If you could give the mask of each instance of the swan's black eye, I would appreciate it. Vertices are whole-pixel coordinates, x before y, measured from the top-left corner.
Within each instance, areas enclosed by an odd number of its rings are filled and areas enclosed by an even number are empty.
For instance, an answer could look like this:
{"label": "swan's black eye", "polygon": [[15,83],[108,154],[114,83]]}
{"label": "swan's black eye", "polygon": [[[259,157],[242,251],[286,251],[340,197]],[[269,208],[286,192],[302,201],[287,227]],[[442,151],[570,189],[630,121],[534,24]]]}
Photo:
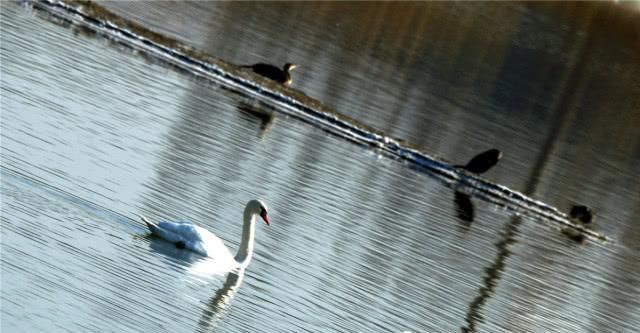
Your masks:
{"label": "swan's black eye", "polygon": [[267,212],[265,208],[261,206],[260,209],[260,215],[263,216],[267,214]]}

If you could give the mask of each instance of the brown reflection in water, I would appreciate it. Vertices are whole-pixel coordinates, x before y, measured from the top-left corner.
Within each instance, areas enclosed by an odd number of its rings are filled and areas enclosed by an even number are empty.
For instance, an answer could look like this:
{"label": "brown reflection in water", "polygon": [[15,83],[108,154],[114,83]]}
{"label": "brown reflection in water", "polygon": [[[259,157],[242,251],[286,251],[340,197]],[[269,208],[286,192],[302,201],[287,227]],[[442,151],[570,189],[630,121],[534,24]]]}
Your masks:
{"label": "brown reflection in water", "polygon": [[[574,47],[573,59],[578,59],[571,70],[566,73],[563,84],[569,89],[564,89],[565,94],[555,103],[554,118],[548,131],[547,138],[537,159],[524,193],[530,196],[534,195],[540,179],[551,155],[554,145],[558,140],[558,136],[562,127],[566,127],[567,119],[570,115],[569,101],[574,96],[571,88],[580,82],[580,69],[584,66],[580,62],[586,57],[583,52],[589,45],[593,35],[588,33],[582,41],[577,41],[580,47]],[[462,327],[461,332],[476,332],[478,324],[482,323],[483,317],[481,313],[485,303],[492,296],[505,268],[506,261],[512,253],[509,249],[509,245],[515,243],[519,227],[523,220],[519,217],[514,217],[506,226],[501,239],[496,244],[498,253],[492,265],[485,269],[484,285],[479,290],[479,294],[471,303],[465,320],[467,325]],[[587,25],[584,29],[588,31],[593,20],[589,18],[583,24]]]}
{"label": "brown reflection in water", "polygon": [[253,118],[259,119],[261,123],[259,133],[260,137],[263,137],[265,133],[269,131],[273,125],[275,121],[275,115],[273,110],[262,103],[255,101],[254,103],[240,102],[237,107],[238,111],[249,116]]}
{"label": "brown reflection in water", "polygon": [[[572,132],[578,126],[606,141],[592,140],[580,147],[607,144],[620,144],[630,156],[639,156],[638,140],[623,139],[637,136],[640,120],[639,88],[635,78],[640,76],[640,69],[637,64],[640,29],[639,11],[629,9],[624,4],[572,2],[524,3],[520,2],[462,3],[438,2],[267,2],[209,2],[199,4],[199,12],[222,13],[225,19],[210,18],[211,33],[195,43],[212,55],[234,63],[294,61],[302,66],[295,73],[294,87],[395,137],[400,137],[425,148],[428,152],[454,159],[477,151],[475,131],[479,123],[466,121],[470,112],[490,119],[498,128],[485,129],[484,140],[495,146],[510,135],[505,153],[513,157],[496,181],[517,189],[526,187],[529,178],[506,170],[518,168],[525,175],[538,171],[536,154],[531,154],[548,136],[544,133],[567,125]],[[574,99],[565,105],[580,117],[566,116],[567,124],[562,124],[562,116],[557,114],[559,101],[566,100],[567,74],[576,71],[583,73],[579,87],[573,87]],[[597,43],[584,46],[585,22],[593,21],[590,34],[598,33]],[[595,93],[611,98],[602,98],[587,106],[576,103]],[[525,134],[516,136],[502,127],[520,127]],[[445,98],[451,105],[433,100],[435,95]],[[499,106],[501,110],[488,110],[491,104]],[[619,117],[611,117],[607,110],[614,110]],[[567,203],[554,201],[553,205],[563,207]],[[580,54],[589,60],[577,61]],[[115,2],[107,6],[127,6]],[[590,117],[584,117],[585,109],[589,109]],[[588,163],[580,163],[580,168],[588,168]],[[582,117],[591,120],[582,124]],[[260,36],[266,32],[271,39]]]}
{"label": "brown reflection in water", "polygon": [[508,246],[516,242],[515,238],[518,233],[518,228],[522,222],[521,217],[515,217],[507,224],[500,240],[495,244],[498,249],[498,253],[492,265],[486,268],[482,287],[478,290],[479,295],[473,300],[469,306],[469,310],[465,319],[467,325],[462,327],[461,332],[476,332],[477,325],[483,322],[483,317],[481,313],[485,303],[492,296],[505,269],[506,265],[506,261],[512,253]]}

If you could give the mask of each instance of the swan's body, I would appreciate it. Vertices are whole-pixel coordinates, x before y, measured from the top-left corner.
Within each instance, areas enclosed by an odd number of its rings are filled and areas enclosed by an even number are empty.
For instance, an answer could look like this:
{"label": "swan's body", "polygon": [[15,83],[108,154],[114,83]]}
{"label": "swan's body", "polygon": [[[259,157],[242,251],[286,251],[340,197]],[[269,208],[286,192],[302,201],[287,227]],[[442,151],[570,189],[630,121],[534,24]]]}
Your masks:
{"label": "swan's body", "polygon": [[246,267],[250,261],[253,253],[255,230],[255,225],[256,215],[261,217],[268,226],[269,222],[267,215],[267,211],[264,204],[258,200],[252,200],[245,206],[241,242],[235,258],[225,245],[223,241],[209,231],[190,222],[167,222],[153,223],[141,216],[142,220],[146,223],[152,234],[173,243],[179,248],[187,249],[205,256],[214,258],[222,264],[227,264],[238,267]]}
{"label": "swan's body", "polygon": [[204,256],[209,256],[209,254],[224,255],[232,258],[233,257],[225,245],[222,240],[209,231],[190,222],[162,222],[154,224],[145,220],[152,234],[153,234],[170,242],[176,244],[177,247],[191,250]]}

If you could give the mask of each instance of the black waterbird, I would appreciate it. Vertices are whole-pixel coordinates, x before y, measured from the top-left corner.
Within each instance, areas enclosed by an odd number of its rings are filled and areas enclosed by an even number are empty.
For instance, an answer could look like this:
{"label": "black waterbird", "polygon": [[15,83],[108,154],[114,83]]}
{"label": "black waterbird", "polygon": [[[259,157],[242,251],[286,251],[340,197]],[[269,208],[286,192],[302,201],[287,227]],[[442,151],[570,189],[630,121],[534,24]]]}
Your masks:
{"label": "black waterbird", "polygon": [[260,75],[282,84],[285,86],[289,86],[292,82],[290,71],[297,67],[297,65],[291,63],[287,63],[281,68],[268,64],[260,63],[256,63],[258,64],[241,66],[241,67],[246,68],[250,68],[254,72]]}
{"label": "black waterbird", "polygon": [[592,223],[595,217],[595,211],[588,207],[583,205],[573,205],[569,213],[569,216],[573,223],[578,223],[583,225],[587,225]]}
{"label": "black waterbird", "polygon": [[[590,226],[595,219],[595,211],[589,207],[584,205],[573,205],[570,210],[568,215],[569,219],[572,223],[580,225],[586,227]],[[587,237],[580,231],[576,229],[572,228],[565,228],[561,231],[571,239],[579,243],[584,243]]]}
{"label": "black waterbird", "polygon": [[481,174],[487,171],[491,168],[498,163],[502,156],[502,152],[497,149],[491,149],[475,156],[465,165],[459,165],[453,166],[457,168],[462,168],[472,173]]}

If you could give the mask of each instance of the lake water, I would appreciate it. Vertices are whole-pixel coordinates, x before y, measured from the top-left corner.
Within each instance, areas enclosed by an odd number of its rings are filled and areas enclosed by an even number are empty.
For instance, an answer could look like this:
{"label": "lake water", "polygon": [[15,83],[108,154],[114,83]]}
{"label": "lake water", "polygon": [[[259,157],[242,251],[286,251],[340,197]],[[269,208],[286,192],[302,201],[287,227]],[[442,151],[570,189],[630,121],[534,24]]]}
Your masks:
{"label": "lake water", "polygon": [[[497,146],[505,158],[483,177],[563,210],[578,202],[597,208],[597,230],[615,241],[576,243],[557,231],[557,224],[534,214],[516,214],[477,195],[459,196],[436,175],[286,115],[272,99],[201,78],[13,2],[1,2],[1,141],[2,147],[1,332],[369,332],[530,331],[534,332],[635,331],[640,325],[640,142],[640,53],[637,12],[611,4],[588,5],[445,3],[358,4],[354,3],[144,2],[112,2],[104,4],[115,12],[231,63],[296,62],[293,87],[345,114],[444,159],[462,164],[477,152]],[[239,243],[243,204],[255,197],[267,202],[272,226],[258,225],[255,257],[244,274],[212,275],[207,260],[151,236],[137,217],[193,221],[217,234],[234,253]],[[473,204],[472,223],[459,209]]]}

